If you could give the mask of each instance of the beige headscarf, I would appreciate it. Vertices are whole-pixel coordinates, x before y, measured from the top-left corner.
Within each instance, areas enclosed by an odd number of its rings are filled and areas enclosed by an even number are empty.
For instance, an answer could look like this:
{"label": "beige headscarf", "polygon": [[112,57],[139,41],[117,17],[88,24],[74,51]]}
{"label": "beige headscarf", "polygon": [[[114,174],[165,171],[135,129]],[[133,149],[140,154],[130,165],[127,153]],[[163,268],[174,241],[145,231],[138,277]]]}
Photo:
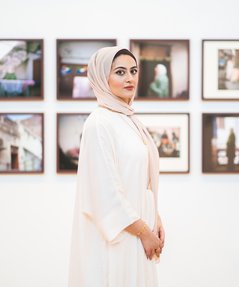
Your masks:
{"label": "beige headscarf", "polygon": [[149,153],[149,177],[150,187],[154,194],[155,206],[155,220],[154,231],[156,231],[158,209],[157,205],[158,193],[159,162],[159,156],[158,151],[154,142],[152,138],[147,130],[144,126],[137,118],[134,114],[134,110],[131,106],[133,98],[131,100],[129,104],[128,104],[116,96],[112,93],[108,84],[108,80],[112,64],[113,59],[116,53],[124,48],[116,46],[112,47],[108,47],[102,48],[92,55],[88,65],[88,78],[93,89],[95,95],[100,106],[111,110],[112,111],[120,113],[127,115],[131,119],[134,124],[133,126],[136,132],[140,134],[144,143],[147,144]]}

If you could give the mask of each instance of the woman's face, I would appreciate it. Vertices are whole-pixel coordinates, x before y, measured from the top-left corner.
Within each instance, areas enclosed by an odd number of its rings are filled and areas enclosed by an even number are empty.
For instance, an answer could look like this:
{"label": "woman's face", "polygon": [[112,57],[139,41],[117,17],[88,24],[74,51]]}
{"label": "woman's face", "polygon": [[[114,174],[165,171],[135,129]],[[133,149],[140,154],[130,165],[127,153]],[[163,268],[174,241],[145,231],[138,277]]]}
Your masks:
{"label": "woman's face", "polygon": [[110,89],[114,95],[118,97],[127,103],[129,103],[131,99],[134,95],[137,87],[138,81],[138,68],[135,61],[131,56],[127,55],[120,55],[120,56],[116,58],[112,64],[112,65],[109,77],[108,82]]}

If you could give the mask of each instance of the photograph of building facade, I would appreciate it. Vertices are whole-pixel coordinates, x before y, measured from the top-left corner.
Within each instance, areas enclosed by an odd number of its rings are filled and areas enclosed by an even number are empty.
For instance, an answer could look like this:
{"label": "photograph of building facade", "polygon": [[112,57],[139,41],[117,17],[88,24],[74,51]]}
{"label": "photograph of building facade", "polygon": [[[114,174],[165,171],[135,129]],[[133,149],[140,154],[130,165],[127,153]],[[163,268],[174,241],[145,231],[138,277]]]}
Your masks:
{"label": "photograph of building facade", "polygon": [[43,119],[42,115],[38,114],[0,114],[0,172],[41,172],[43,169],[43,140],[42,136],[43,124]]}

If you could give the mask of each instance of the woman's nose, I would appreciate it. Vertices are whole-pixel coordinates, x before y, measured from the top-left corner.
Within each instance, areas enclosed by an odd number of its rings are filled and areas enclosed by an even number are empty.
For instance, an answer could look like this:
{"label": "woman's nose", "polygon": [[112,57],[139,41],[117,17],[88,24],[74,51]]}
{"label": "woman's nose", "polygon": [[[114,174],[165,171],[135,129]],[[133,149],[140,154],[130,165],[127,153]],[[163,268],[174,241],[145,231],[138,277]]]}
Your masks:
{"label": "woman's nose", "polygon": [[133,77],[131,73],[127,73],[126,81],[129,82],[133,80]]}

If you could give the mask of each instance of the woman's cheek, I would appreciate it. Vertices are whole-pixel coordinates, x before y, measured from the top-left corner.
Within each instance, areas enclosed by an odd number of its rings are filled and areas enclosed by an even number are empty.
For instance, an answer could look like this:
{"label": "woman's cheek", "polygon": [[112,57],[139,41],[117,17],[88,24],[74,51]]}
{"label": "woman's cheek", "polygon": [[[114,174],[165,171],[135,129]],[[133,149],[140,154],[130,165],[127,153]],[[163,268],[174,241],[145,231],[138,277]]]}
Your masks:
{"label": "woman's cheek", "polygon": [[124,80],[122,79],[124,78],[121,78],[117,77],[114,82],[115,86],[117,89],[121,89],[123,85]]}

